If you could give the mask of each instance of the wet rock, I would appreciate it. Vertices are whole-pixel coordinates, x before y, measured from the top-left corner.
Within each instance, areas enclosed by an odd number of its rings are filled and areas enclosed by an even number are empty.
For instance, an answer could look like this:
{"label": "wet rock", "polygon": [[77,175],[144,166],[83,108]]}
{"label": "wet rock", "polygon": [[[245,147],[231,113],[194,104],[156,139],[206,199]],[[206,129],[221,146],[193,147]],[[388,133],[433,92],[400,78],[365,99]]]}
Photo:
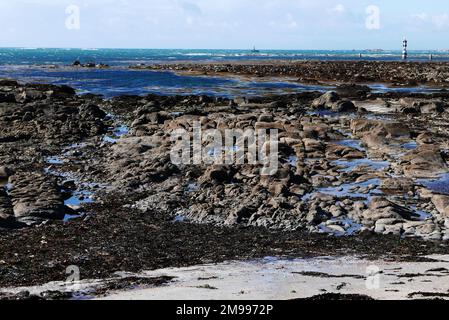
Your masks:
{"label": "wet rock", "polygon": [[313,83],[325,82],[364,83],[370,82],[385,83],[389,83],[399,86],[417,86],[421,84],[433,84],[445,85],[448,81],[449,77],[449,73],[444,65],[435,66],[435,63],[410,62],[406,65],[395,61],[378,63],[378,61],[306,61],[299,63],[244,63],[240,64],[204,63],[157,64],[149,66],[133,66],[133,68],[140,69],[165,70],[196,71],[205,74],[226,73],[243,75],[266,76],[288,76],[298,78],[300,82]]}
{"label": "wet rock", "polygon": [[14,94],[8,93],[0,93],[0,103],[14,103],[16,102],[16,98]]}
{"label": "wet rock", "polygon": [[280,131],[284,131],[285,128],[283,123],[279,122],[256,122],[255,125],[255,130],[265,130],[276,129]]}
{"label": "wet rock", "polygon": [[379,121],[375,120],[359,119],[355,119],[351,121],[350,127],[356,137],[361,138],[364,144],[370,151],[374,151],[381,155],[389,155],[399,151],[394,146],[394,140],[399,140],[396,144],[398,144],[401,139],[410,139],[411,132],[409,128],[405,123]]}
{"label": "wet rock", "polygon": [[79,111],[82,117],[85,118],[99,119],[103,119],[106,117],[106,113],[102,110],[101,110],[99,106],[91,104],[86,104],[88,105],[81,106]]}
{"label": "wet rock", "polygon": [[332,205],[329,209],[329,213],[335,218],[337,218],[346,214],[345,209],[340,206],[336,205]]}
{"label": "wet rock", "polygon": [[247,104],[247,99],[244,97],[237,97],[235,98],[234,98],[232,102],[234,103],[232,104],[238,106],[242,106],[246,104]]}
{"label": "wet rock", "polygon": [[369,93],[371,92],[371,88],[367,86],[363,85],[353,84],[342,84],[337,86],[336,90],[338,94],[344,97],[349,97],[353,98],[357,97],[359,98],[364,97]]}
{"label": "wet rock", "polygon": [[335,92],[330,91],[326,93],[312,102],[312,107],[315,108],[326,108],[331,109],[334,105],[334,104],[340,100],[340,96]]}
{"label": "wet rock", "polygon": [[445,217],[449,218],[449,196],[439,195],[434,195],[432,198],[432,202],[435,206],[439,213],[443,215],[443,217]]}
{"label": "wet rock", "polygon": [[315,205],[310,208],[310,209],[306,216],[306,221],[310,224],[314,225],[318,225],[328,220],[330,216],[327,212],[320,207],[316,205]]}
{"label": "wet rock", "polygon": [[414,229],[415,234],[413,235],[424,238],[427,240],[441,240],[442,236],[439,230],[435,224],[431,223],[424,223],[426,224],[417,225]]}
{"label": "wet rock", "polygon": [[319,140],[306,138],[307,139],[303,139],[303,143],[305,148],[305,151],[309,153],[317,152],[321,152],[324,151],[326,146],[325,145],[322,141]]}
{"label": "wet rock", "polygon": [[233,174],[231,168],[228,166],[213,166],[206,170],[206,171],[203,176],[199,179],[200,184],[221,184],[229,182],[232,180]]}
{"label": "wet rock", "polygon": [[432,135],[426,132],[419,134],[418,137],[416,139],[417,144],[422,145],[428,144],[432,144],[435,143],[434,138],[433,140]]}
{"label": "wet rock", "polygon": [[11,201],[4,188],[0,187],[0,229],[2,228],[7,229],[14,228],[18,225],[14,217],[14,213],[13,213]]}
{"label": "wet rock", "polygon": [[12,79],[0,79],[0,87],[18,87],[19,85],[19,84],[16,80]]}
{"label": "wet rock", "polygon": [[58,220],[63,219],[67,210],[64,204],[62,196],[56,183],[50,177],[37,173],[20,173],[11,177],[12,188],[10,192],[10,196],[13,207],[14,216],[19,221],[28,224],[33,224],[41,222],[45,220],[52,219]]}
{"label": "wet rock", "polygon": [[4,166],[0,166],[0,180],[4,180],[9,178],[13,173],[13,170],[8,167]]}
{"label": "wet rock", "polygon": [[151,101],[140,107],[136,110],[136,114],[138,118],[139,118],[144,115],[161,111],[160,103],[157,101]]}
{"label": "wet rock", "polygon": [[415,150],[411,151],[401,158],[401,163],[403,167],[404,173],[408,177],[417,178],[421,178],[436,177],[440,173],[446,172],[447,166],[442,156],[438,146],[432,145],[421,145]]}
{"label": "wet rock", "polygon": [[447,108],[447,104],[441,100],[418,99],[414,98],[403,98],[399,101],[402,108],[401,111],[405,113],[421,113],[425,114],[434,113],[441,113]]}
{"label": "wet rock", "polygon": [[332,129],[327,124],[323,123],[315,123],[317,122],[311,123],[309,119],[309,121],[304,121],[301,123],[303,127],[301,134],[301,137],[306,138],[325,140],[329,140],[330,137],[329,137],[332,132]]}
{"label": "wet rock", "polygon": [[[287,230],[302,229],[319,232],[323,223],[336,233],[342,233],[351,226],[343,221],[347,219],[363,224],[364,228],[387,234],[422,234],[429,238],[442,237],[444,220],[431,203],[429,208],[421,206],[429,199],[414,198],[414,181],[410,178],[385,178],[394,169],[396,175],[403,175],[404,166],[410,165],[411,160],[397,160],[400,154],[393,154],[392,150],[405,151],[402,146],[424,130],[423,121],[428,118],[420,114],[408,121],[401,114],[387,114],[388,118],[400,118],[395,120],[373,120],[360,118],[352,121],[348,115],[337,116],[306,114],[313,99],[319,98],[319,93],[297,94],[286,97],[260,97],[241,100],[239,108],[229,108],[230,99],[188,96],[150,96],[140,97],[128,96],[105,100],[91,96],[68,96],[63,99],[52,94],[56,89],[49,87],[26,87],[43,93],[42,100],[3,106],[0,111],[2,164],[13,167],[18,173],[11,195],[6,194],[5,207],[9,213],[2,218],[14,219],[14,212],[21,222],[38,223],[54,215],[66,194],[61,196],[56,184],[41,181],[41,177],[29,178],[21,175],[31,162],[33,169],[40,172],[48,154],[57,154],[63,144],[85,141],[90,148],[82,151],[64,153],[67,161],[60,165],[61,170],[73,170],[84,179],[102,181],[112,190],[120,190],[131,203],[130,208],[145,211],[144,220],[154,215],[170,221],[176,217],[191,222],[262,227]],[[279,142],[262,144],[262,152],[277,146],[279,150],[279,169],[271,176],[261,176],[261,164],[215,166],[204,163],[174,166],[169,157],[171,148],[170,131],[182,127],[190,134],[195,121],[200,122],[204,129],[279,129]],[[349,171],[339,170],[332,160],[362,159],[388,159],[391,165],[388,169],[376,170],[366,165]],[[392,195],[401,195],[407,200],[413,196],[413,204],[434,214],[435,221],[423,223],[408,209],[394,203]],[[339,99],[339,94],[327,93],[315,104],[339,112],[355,110],[352,102]],[[105,127],[110,132],[120,118],[133,128],[126,136],[114,136],[114,143],[106,142],[101,132]],[[416,139],[418,144],[444,146],[445,133],[443,124],[439,135],[429,126],[427,135]],[[340,145],[335,141],[363,139],[366,151]],[[385,192],[385,203],[372,201],[368,209],[365,202],[380,191]],[[375,93],[371,99],[380,98],[386,104],[391,103],[387,96]],[[68,181],[62,185],[64,191],[76,189],[72,182]],[[344,98],[357,93],[357,88],[348,88]],[[338,197],[326,195],[314,197],[321,192],[338,193]],[[396,102],[402,94],[396,93],[388,96]],[[382,151],[379,157],[373,156],[372,151],[377,148]],[[347,137],[350,124],[355,137]],[[105,111],[119,115],[104,118]],[[431,121],[442,121],[436,113]],[[371,178],[377,181],[363,184]]]}
{"label": "wet rock", "polygon": [[59,86],[52,86],[50,92],[50,97],[56,99],[64,99],[73,97],[76,93],[75,89],[69,86],[65,85],[61,85]]}
{"label": "wet rock", "polygon": [[387,179],[382,179],[380,187],[385,193],[402,194],[409,192],[414,190],[414,184],[413,179],[405,178],[385,178]]}
{"label": "wet rock", "polygon": [[374,120],[364,119],[352,119],[350,125],[351,129],[355,135],[359,136],[363,136],[365,133],[377,130],[384,133],[386,137],[392,138],[401,137],[409,137],[411,133],[409,128],[406,124],[399,122],[391,122]]}
{"label": "wet rock", "polygon": [[26,103],[34,101],[43,100],[47,98],[47,97],[44,92],[35,89],[27,88],[22,88],[24,89],[20,89],[18,93],[16,93],[15,98],[17,101],[22,103]]}
{"label": "wet rock", "polygon": [[[398,220],[413,220],[419,217],[419,216],[410,210],[406,208],[393,203],[386,199],[381,197],[374,197],[369,204],[368,209],[363,212],[363,218],[367,221],[376,222],[382,219],[393,219],[390,221]],[[391,220],[381,220],[384,221],[389,221]]]}
{"label": "wet rock", "polygon": [[357,110],[357,109],[353,102],[352,102],[348,100],[344,100],[336,102],[332,105],[331,110],[337,112],[353,112]]}
{"label": "wet rock", "polygon": [[258,118],[258,122],[262,122],[269,123],[274,122],[274,117],[270,114],[263,114]]}
{"label": "wet rock", "polygon": [[131,159],[131,161],[138,161],[141,157],[141,155],[147,152],[156,148],[160,145],[158,140],[153,137],[145,136],[147,137],[129,137],[120,139],[112,148],[113,153],[115,158],[126,159]]}
{"label": "wet rock", "polygon": [[331,159],[342,159],[340,158],[349,159],[360,159],[365,157],[365,155],[362,151],[349,147],[339,145],[330,143],[326,145],[326,158]]}
{"label": "wet rock", "polygon": [[231,225],[238,224],[247,223],[250,218],[252,218],[252,222],[255,223],[257,219],[252,215],[257,211],[259,204],[254,205],[254,203],[246,204],[240,206],[236,209],[231,211],[231,213],[225,222],[225,225]]}
{"label": "wet rock", "polygon": [[374,231],[377,233],[384,234],[389,235],[387,234],[394,235],[400,235],[403,231],[403,223],[404,221],[400,219],[388,218],[384,218],[376,221]]}

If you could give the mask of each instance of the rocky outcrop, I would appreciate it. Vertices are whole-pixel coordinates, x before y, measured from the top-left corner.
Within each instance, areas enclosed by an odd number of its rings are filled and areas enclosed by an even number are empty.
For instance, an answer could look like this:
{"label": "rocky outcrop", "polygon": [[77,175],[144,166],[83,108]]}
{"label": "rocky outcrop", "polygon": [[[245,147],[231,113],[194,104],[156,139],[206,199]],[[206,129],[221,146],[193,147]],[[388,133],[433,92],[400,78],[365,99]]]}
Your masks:
{"label": "rocky outcrop", "polygon": [[4,166],[0,166],[0,180],[6,180],[13,174],[13,170],[8,167]]}
{"label": "rocky outcrop", "polygon": [[308,83],[333,82],[350,83],[388,83],[397,86],[417,86],[421,84],[442,85],[449,83],[449,73],[446,62],[435,63],[415,62],[411,62],[404,64],[398,61],[383,62],[373,61],[307,61],[291,63],[286,63],[281,61],[277,63],[269,62],[258,62],[257,64],[245,63],[232,64],[226,63],[187,63],[155,64],[147,66],[130,66],[133,68],[140,69],[167,70],[193,72],[203,74],[225,74],[252,75],[260,77],[269,76],[274,76],[297,77],[299,82]]}
{"label": "rocky outcrop", "polygon": [[17,225],[12,208],[11,200],[6,191],[3,187],[0,187],[0,229],[3,228],[8,229],[16,227]]}
{"label": "rocky outcrop", "polygon": [[[339,93],[303,93],[274,97],[246,97],[231,99],[202,96],[122,96],[107,100],[94,95],[76,96],[70,89],[41,86],[25,86],[7,81],[2,88],[0,80],[0,91],[18,93],[19,103],[2,103],[0,110],[0,183],[7,179],[12,183],[0,195],[0,228],[11,228],[14,223],[40,224],[49,220],[59,220],[72,211],[64,206],[64,200],[73,195],[81,179],[90,191],[103,190],[98,196],[108,202],[107,192],[118,192],[126,198],[126,208],[140,209],[143,220],[149,215],[168,220],[244,227],[253,226],[287,230],[301,230],[351,235],[362,231],[405,236],[419,236],[431,240],[444,239],[448,228],[446,199],[427,190],[415,179],[445,170],[447,133],[444,115],[437,112],[427,115],[422,110],[412,115],[391,112],[399,100],[398,95],[370,93],[357,86],[340,87]],[[203,132],[212,128],[223,135],[228,129],[251,130],[278,129],[279,141],[261,143],[262,153],[277,148],[278,167],[270,176],[262,175],[262,163],[227,164],[187,162],[175,165],[170,159],[172,148],[171,133],[178,129],[185,129],[183,138],[192,137],[195,124],[200,124]],[[242,145],[244,138],[236,136],[235,146],[204,149],[211,141],[211,136],[200,143],[209,160],[216,160],[223,154],[256,146],[259,142]],[[351,101],[342,99],[353,96],[366,103],[366,111],[361,103],[357,114],[342,114],[347,111],[357,111]],[[383,116],[373,115],[369,103],[381,104],[387,110]],[[311,107],[328,109],[334,112],[311,112]],[[101,186],[94,186],[90,181],[101,181]],[[72,210],[81,210],[78,205],[73,205]],[[435,93],[435,99],[445,100]]]}
{"label": "rocky outcrop", "polygon": [[438,174],[446,172],[448,168],[444,160],[441,155],[439,147],[434,145],[420,145],[417,149],[410,152],[401,158],[401,163],[404,173],[407,177],[418,178],[429,178],[436,177]]}
{"label": "rocky outcrop", "polygon": [[372,91],[370,87],[368,86],[351,83],[352,84],[341,84],[337,86],[336,91],[339,95],[344,97],[351,98],[364,98]]}
{"label": "rocky outcrop", "polygon": [[49,219],[59,220],[63,219],[65,215],[69,211],[64,204],[63,198],[56,183],[51,177],[36,173],[29,173],[25,174],[19,174],[12,176],[10,180],[11,186],[10,196],[14,215],[17,221],[30,225],[42,222]]}
{"label": "rocky outcrop", "polygon": [[448,105],[447,103],[441,100],[433,99],[427,99],[405,98],[401,98],[400,101],[401,108],[401,112],[406,113],[421,113],[425,114],[440,113],[444,112],[447,109]]}
{"label": "rocky outcrop", "polygon": [[355,119],[351,121],[350,127],[354,135],[362,140],[363,144],[367,147],[369,151],[380,156],[389,155],[398,151],[396,146],[402,141],[410,139],[411,133],[410,129],[406,124],[397,122],[391,122],[374,120],[360,119]]}
{"label": "rocky outcrop", "polygon": [[330,109],[336,112],[351,112],[356,111],[355,104],[348,100],[341,100],[339,95],[334,92],[328,92],[323,95],[312,102],[312,107],[319,109],[323,108],[324,109]]}
{"label": "rocky outcrop", "polygon": [[448,218],[449,218],[449,196],[443,195],[434,195],[432,198],[432,202],[435,206],[438,211],[443,217]]}
{"label": "rocky outcrop", "polygon": [[377,222],[378,220],[385,219],[408,220],[413,220],[419,216],[415,214],[410,210],[398,205],[381,197],[374,197],[370,202],[367,210],[363,212],[363,218],[368,221]]}

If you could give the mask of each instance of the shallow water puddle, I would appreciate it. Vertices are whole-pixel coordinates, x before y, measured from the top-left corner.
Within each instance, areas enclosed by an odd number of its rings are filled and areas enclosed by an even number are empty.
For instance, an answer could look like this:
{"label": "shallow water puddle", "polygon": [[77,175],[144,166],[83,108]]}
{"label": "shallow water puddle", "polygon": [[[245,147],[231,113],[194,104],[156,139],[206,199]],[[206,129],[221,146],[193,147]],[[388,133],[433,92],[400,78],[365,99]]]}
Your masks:
{"label": "shallow water puddle", "polygon": [[13,185],[7,180],[0,180],[0,188],[3,188],[7,195],[10,195],[11,190],[13,189]]}
{"label": "shallow water puddle", "polygon": [[307,115],[312,116],[329,117],[336,117],[340,116],[340,113],[330,110],[324,109],[320,109],[318,110],[310,111],[306,113]]}
{"label": "shallow water puddle", "polygon": [[441,175],[439,178],[435,179],[422,179],[418,180],[418,182],[425,186],[428,189],[435,193],[440,194],[449,195],[449,173],[448,173]]}
{"label": "shallow water puddle", "polygon": [[86,203],[92,203],[93,201],[93,192],[86,190],[82,190],[74,193],[73,196],[65,201],[65,205],[66,205],[70,207],[76,207]]}
{"label": "shallow water puddle", "polygon": [[417,92],[424,93],[432,93],[437,92],[441,90],[440,88],[421,85],[419,86],[390,86],[383,84],[370,84],[369,87],[374,90],[372,91],[375,93],[399,92],[402,93],[413,93]]}
{"label": "shallow water puddle", "polygon": [[57,165],[61,165],[65,163],[61,158],[57,157],[50,157],[46,158],[46,160],[47,165],[48,164]]}
{"label": "shallow water puddle", "polygon": [[193,182],[194,183],[189,183],[186,188],[186,192],[189,193],[195,192],[199,190],[199,185],[197,183]]}
{"label": "shallow water puddle", "polygon": [[365,159],[344,160],[340,160],[332,161],[331,164],[335,166],[341,167],[343,168],[337,171],[344,172],[350,172],[355,170],[358,166],[368,167],[372,169],[377,171],[379,170],[383,170],[389,167],[391,162],[379,160],[372,160],[368,158],[363,158]]}
{"label": "shallow water puddle", "polygon": [[175,216],[172,222],[175,223],[181,223],[185,222],[187,218],[181,215],[176,215],[178,216]]}
{"label": "shallow water puddle", "polygon": [[318,188],[314,193],[311,193],[303,197],[303,201],[308,201],[312,198],[314,194],[324,194],[334,196],[340,198],[359,198],[363,199],[370,200],[372,196],[380,195],[384,194],[378,189],[381,183],[380,179],[371,179],[364,182],[358,182],[344,184],[339,186],[331,187]]}
{"label": "shallow water puddle", "polygon": [[129,128],[127,126],[123,125],[120,125],[115,128],[114,133],[115,136],[120,137],[129,133]]}
{"label": "shallow water puddle", "polygon": [[103,141],[109,143],[116,143],[120,138],[129,133],[129,128],[126,126],[122,124],[113,128],[111,134],[107,134],[103,137]]}
{"label": "shallow water puddle", "polygon": [[[320,233],[327,233],[336,236],[350,236],[355,234],[360,231],[363,227],[363,225],[355,222],[354,220],[346,216],[343,217],[335,218],[323,223],[318,226]],[[336,226],[343,229],[341,230],[334,228]]]}
{"label": "shallow water puddle", "polygon": [[364,147],[363,148],[360,140],[348,139],[347,139],[345,140],[335,141],[334,143],[338,145],[348,147],[361,151],[366,151]]}
{"label": "shallow water puddle", "polygon": [[287,162],[293,167],[297,167],[298,159],[298,157],[296,156],[289,156]]}
{"label": "shallow water puddle", "polygon": [[[76,192],[68,199],[64,201],[64,204],[68,207],[73,209],[77,209],[78,208],[84,204],[91,203],[94,201],[93,198],[94,193],[90,191],[86,190],[82,190]],[[65,222],[81,217],[83,214],[81,213],[79,214],[66,214],[63,220]]]}
{"label": "shallow water puddle", "polygon": [[70,145],[63,149],[62,154],[62,155],[67,157],[76,156],[77,154],[80,155],[82,154],[81,149],[85,148],[88,145],[85,143],[75,143],[71,145]]}
{"label": "shallow water puddle", "polygon": [[417,145],[416,141],[411,141],[406,143],[405,143],[401,145],[401,148],[408,150],[413,150],[417,149]]}
{"label": "shallow water puddle", "polygon": [[[88,190],[98,187],[100,185],[93,183],[84,183],[77,179],[73,171],[61,171],[57,169],[57,167],[71,162],[67,159],[62,159],[63,156],[71,156],[73,152],[76,152],[87,146],[85,143],[75,143],[64,148],[62,152],[62,156],[54,156],[45,158],[46,163],[51,165],[43,170],[46,174],[55,176],[64,179],[64,182],[70,181],[74,181],[76,186],[77,191],[62,190],[63,192],[67,191],[71,194],[70,198],[64,201],[64,205],[74,210],[78,210],[83,204],[92,203],[93,201],[94,192]],[[67,222],[71,220],[82,216],[83,212],[79,214],[66,214],[63,221]]]}
{"label": "shallow water puddle", "polygon": [[378,101],[374,100],[376,101],[356,101],[355,103],[358,108],[362,108],[371,113],[380,114],[388,114],[393,113],[397,111],[395,107],[390,107],[383,101]]}
{"label": "shallow water puddle", "polygon": [[413,212],[419,216],[418,219],[420,221],[425,221],[432,218],[432,214],[429,213],[418,209],[418,208],[414,206],[410,208]]}

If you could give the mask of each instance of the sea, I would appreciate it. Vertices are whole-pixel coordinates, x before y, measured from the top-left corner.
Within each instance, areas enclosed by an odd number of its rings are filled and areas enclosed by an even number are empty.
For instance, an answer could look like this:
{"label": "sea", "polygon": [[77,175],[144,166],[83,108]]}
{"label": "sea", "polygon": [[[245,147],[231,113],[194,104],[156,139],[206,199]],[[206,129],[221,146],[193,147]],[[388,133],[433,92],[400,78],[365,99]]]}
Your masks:
{"label": "sea", "polygon": [[[334,51],[316,50],[262,50],[255,52],[248,50],[181,50],[171,49],[105,49],[87,48],[83,49],[31,48],[0,48],[0,78],[11,78],[28,83],[48,83],[69,85],[76,89],[79,94],[88,93],[100,94],[107,98],[122,95],[141,95],[150,94],[181,95],[200,94],[225,97],[247,96],[292,93],[312,90],[323,91],[330,90],[331,86],[306,85],[293,81],[284,81],[269,79],[254,80],[232,77],[194,76],[180,75],[167,71],[153,71],[131,70],[128,66],[140,64],[207,61],[211,62],[228,61],[245,61],[252,60],[259,61],[277,59],[296,61],[313,60],[351,60],[396,61],[401,60],[401,51],[371,50],[367,51],[347,50]],[[432,54],[434,61],[449,61],[449,51],[409,51],[409,61],[427,61]],[[86,63],[107,64],[111,68],[103,69],[74,68],[70,66],[77,60]],[[394,89],[405,91],[431,91],[436,89],[422,87]],[[373,90],[381,92],[393,90],[382,85],[373,85]]]}

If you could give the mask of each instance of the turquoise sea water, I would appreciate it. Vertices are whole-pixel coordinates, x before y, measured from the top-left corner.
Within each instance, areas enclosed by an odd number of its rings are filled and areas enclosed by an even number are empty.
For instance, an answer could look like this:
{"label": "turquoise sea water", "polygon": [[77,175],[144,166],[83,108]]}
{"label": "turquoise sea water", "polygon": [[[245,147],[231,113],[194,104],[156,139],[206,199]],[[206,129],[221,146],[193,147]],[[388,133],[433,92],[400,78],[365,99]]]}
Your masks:
{"label": "turquoise sea water", "polygon": [[[0,65],[9,64],[69,64],[78,59],[87,62],[105,63],[120,66],[138,63],[145,63],[186,60],[190,61],[207,60],[219,61],[224,60],[244,60],[253,59],[257,60],[276,59],[307,60],[360,60],[359,54],[362,53],[362,60],[380,60],[385,61],[400,60],[402,51],[379,51],[335,50],[262,50],[258,53],[253,54],[250,50],[216,50],[156,49],[50,49],[28,48],[0,48]],[[433,55],[434,60],[449,60],[449,51],[409,51],[409,60],[425,61],[429,59],[429,54]]]}
{"label": "turquoise sea water", "polygon": [[[271,94],[298,92],[306,90],[317,90],[324,91],[330,88],[305,85],[292,82],[262,81],[247,81],[230,78],[179,76],[169,72],[137,71],[129,70],[128,65],[186,61],[223,61],[284,59],[293,60],[360,60],[359,54],[363,53],[362,60],[380,60],[385,61],[400,60],[401,51],[364,52],[350,50],[346,51],[285,51],[261,50],[257,53],[253,53],[249,50],[167,50],[145,49],[50,49],[28,48],[0,48],[0,77],[13,78],[26,82],[42,82],[58,84],[66,84],[74,87],[81,93],[90,92],[104,95],[108,97],[124,94],[204,94],[222,96],[229,96]],[[426,61],[431,53],[436,61],[449,61],[449,52],[436,52],[416,51],[410,53],[410,60]],[[84,63],[91,62],[107,64],[112,67],[104,70],[73,69],[69,66],[77,59]]]}

